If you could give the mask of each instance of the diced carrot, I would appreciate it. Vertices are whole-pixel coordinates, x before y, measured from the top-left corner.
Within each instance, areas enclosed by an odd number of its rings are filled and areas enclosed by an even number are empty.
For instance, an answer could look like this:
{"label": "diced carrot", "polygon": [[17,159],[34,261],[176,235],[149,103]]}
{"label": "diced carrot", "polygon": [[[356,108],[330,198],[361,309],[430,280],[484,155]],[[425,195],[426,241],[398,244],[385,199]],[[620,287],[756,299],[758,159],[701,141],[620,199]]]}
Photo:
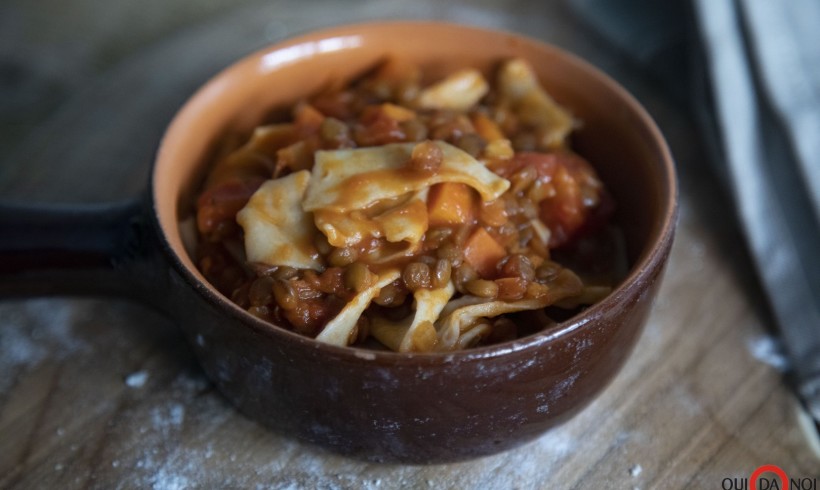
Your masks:
{"label": "diced carrot", "polygon": [[312,103],[314,107],[326,116],[335,118],[341,120],[347,120],[355,117],[355,110],[353,106],[356,99],[350,90],[343,90],[341,91],[330,91],[322,93],[312,99]]}
{"label": "diced carrot", "polygon": [[385,103],[380,106],[380,110],[389,118],[401,122],[416,118],[416,113],[413,111],[404,107],[389,103]]}
{"label": "diced carrot", "polygon": [[431,187],[428,197],[428,217],[430,226],[436,226],[468,223],[472,221],[476,212],[478,197],[475,191],[465,184],[446,182]]}
{"label": "diced carrot", "polygon": [[489,142],[505,139],[505,136],[497,124],[484,114],[480,113],[477,113],[472,116],[472,123],[480,136]]}
{"label": "diced carrot", "polygon": [[311,105],[307,103],[300,103],[294,110],[294,114],[295,124],[298,131],[303,134],[310,134],[317,131],[325,117],[321,112]]}
{"label": "diced carrot", "polygon": [[359,123],[354,126],[354,136],[356,143],[360,146],[378,146],[391,143],[401,142],[406,140],[406,135],[400,124],[400,120],[392,118],[385,110],[384,106],[389,104],[383,104],[379,106],[368,106],[362,112],[359,118]]}
{"label": "diced carrot", "polygon": [[512,301],[522,299],[527,290],[527,281],[521,277],[504,277],[494,280],[498,287],[498,299],[504,301]]}
{"label": "diced carrot", "polygon": [[494,277],[496,270],[496,263],[508,254],[505,249],[482,227],[477,227],[465,243],[464,250],[464,258],[466,262],[484,278]]}
{"label": "diced carrot", "polygon": [[376,76],[377,79],[387,81],[397,85],[402,82],[417,83],[421,76],[421,72],[418,66],[406,60],[397,58],[391,58],[379,67]]}

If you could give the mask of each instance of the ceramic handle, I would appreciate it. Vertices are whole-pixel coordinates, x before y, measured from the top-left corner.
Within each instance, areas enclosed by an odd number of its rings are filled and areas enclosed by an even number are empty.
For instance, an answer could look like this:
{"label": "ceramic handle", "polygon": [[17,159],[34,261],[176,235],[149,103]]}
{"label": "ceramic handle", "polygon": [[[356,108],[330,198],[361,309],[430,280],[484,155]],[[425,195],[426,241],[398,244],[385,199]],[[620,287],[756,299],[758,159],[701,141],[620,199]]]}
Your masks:
{"label": "ceramic handle", "polygon": [[26,206],[0,205],[0,297],[13,297],[55,294],[80,295],[115,295],[132,297],[148,291],[151,257],[156,251],[142,199],[112,204],[67,207],[63,206]]}

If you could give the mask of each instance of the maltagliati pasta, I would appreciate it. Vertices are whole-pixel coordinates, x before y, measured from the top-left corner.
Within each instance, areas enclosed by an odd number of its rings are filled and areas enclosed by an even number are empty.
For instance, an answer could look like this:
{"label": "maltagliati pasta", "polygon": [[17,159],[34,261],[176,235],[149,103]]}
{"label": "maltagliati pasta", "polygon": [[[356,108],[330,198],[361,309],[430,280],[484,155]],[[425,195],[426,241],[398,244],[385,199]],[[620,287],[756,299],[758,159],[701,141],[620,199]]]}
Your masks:
{"label": "maltagliati pasta", "polygon": [[331,87],[294,106],[287,121],[259,126],[245,142],[228,142],[208,176],[197,201],[198,265],[208,280],[250,314],[323,342],[341,345],[369,345],[404,352],[450,350],[509,340],[528,333],[529,316],[559,315],[594,302],[609,292],[623,267],[610,219],[613,204],[591,164],[571,150],[569,140],[578,122],[541,87],[530,66],[520,59],[503,60],[491,78],[474,69],[460,70],[430,84],[417,66],[389,59],[367,75],[344,86]]}

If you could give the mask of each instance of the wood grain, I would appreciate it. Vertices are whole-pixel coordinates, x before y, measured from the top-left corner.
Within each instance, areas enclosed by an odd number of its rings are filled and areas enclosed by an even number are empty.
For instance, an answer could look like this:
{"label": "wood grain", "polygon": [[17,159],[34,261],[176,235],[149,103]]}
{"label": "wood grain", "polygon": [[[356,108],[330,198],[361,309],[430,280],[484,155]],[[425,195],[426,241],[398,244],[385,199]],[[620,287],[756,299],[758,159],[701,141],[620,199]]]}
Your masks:
{"label": "wood grain", "polygon": [[[267,431],[234,411],[205,378],[176,327],[152,310],[124,301],[61,298],[0,301],[0,488],[585,488],[720,488],[722,479],[746,477],[761,464],[778,464],[791,476],[820,478],[820,453],[815,434],[800,421],[804,415],[777,368],[783,366],[733,220],[719,183],[708,166],[695,129],[681,110],[606,47],[585,35],[559,3],[549,3],[538,12],[510,12],[501,1],[442,10],[433,3],[359,2],[345,9],[322,3],[342,20],[383,15],[392,8],[401,16],[441,16],[510,28],[542,37],[576,51],[620,80],[647,106],[670,140],[682,177],[682,201],[678,234],[661,292],[647,326],[627,365],[606,391],[578,416],[523,448],[460,464],[421,466],[378,465],[340,457]],[[220,63],[286,32],[330,22],[293,1],[284,15],[281,6],[253,5],[151,45],[94,80],[60,111],[43,119],[14,152],[21,166],[4,164],[0,185],[6,194],[55,200],[98,200],[138,191],[148,168],[152,141],[183,96]],[[59,183],[47,176],[57,151],[67,154]],[[166,69],[150,85],[133,74]],[[120,107],[131,120],[107,124]],[[289,22],[288,29],[270,31],[273,19]],[[73,143],[94,140],[87,148],[74,148]],[[87,179],[103,168],[105,178]],[[52,138],[49,148],[41,147],[45,137]],[[171,67],[186,52],[188,58]],[[120,168],[110,163],[118,155]]]}

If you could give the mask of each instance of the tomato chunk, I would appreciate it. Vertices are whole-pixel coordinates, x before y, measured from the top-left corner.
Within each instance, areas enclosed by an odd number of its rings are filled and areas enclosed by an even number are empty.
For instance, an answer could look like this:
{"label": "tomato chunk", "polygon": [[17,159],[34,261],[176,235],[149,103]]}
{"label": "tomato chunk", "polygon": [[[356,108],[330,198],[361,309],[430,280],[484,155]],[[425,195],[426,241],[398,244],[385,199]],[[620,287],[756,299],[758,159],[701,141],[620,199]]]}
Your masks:
{"label": "tomato chunk", "polygon": [[247,203],[255,191],[260,187],[264,180],[257,178],[247,180],[233,180],[219,184],[206,190],[197,201],[197,225],[199,230],[204,236],[214,239],[223,238],[237,228],[236,215]]}
{"label": "tomato chunk", "polygon": [[611,201],[604,194],[603,187],[592,166],[582,157],[569,151],[563,150],[549,153],[519,152],[504,165],[494,169],[500,176],[509,177],[526,167],[536,168],[538,184],[549,187],[553,191],[539,202],[539,217],[549,229],[551,233],[549,244],[550,248],[559,248],[571,242],[588,227],[591,217],[601,205],[602,201],[606,201],[607,214],[611,213]]}

